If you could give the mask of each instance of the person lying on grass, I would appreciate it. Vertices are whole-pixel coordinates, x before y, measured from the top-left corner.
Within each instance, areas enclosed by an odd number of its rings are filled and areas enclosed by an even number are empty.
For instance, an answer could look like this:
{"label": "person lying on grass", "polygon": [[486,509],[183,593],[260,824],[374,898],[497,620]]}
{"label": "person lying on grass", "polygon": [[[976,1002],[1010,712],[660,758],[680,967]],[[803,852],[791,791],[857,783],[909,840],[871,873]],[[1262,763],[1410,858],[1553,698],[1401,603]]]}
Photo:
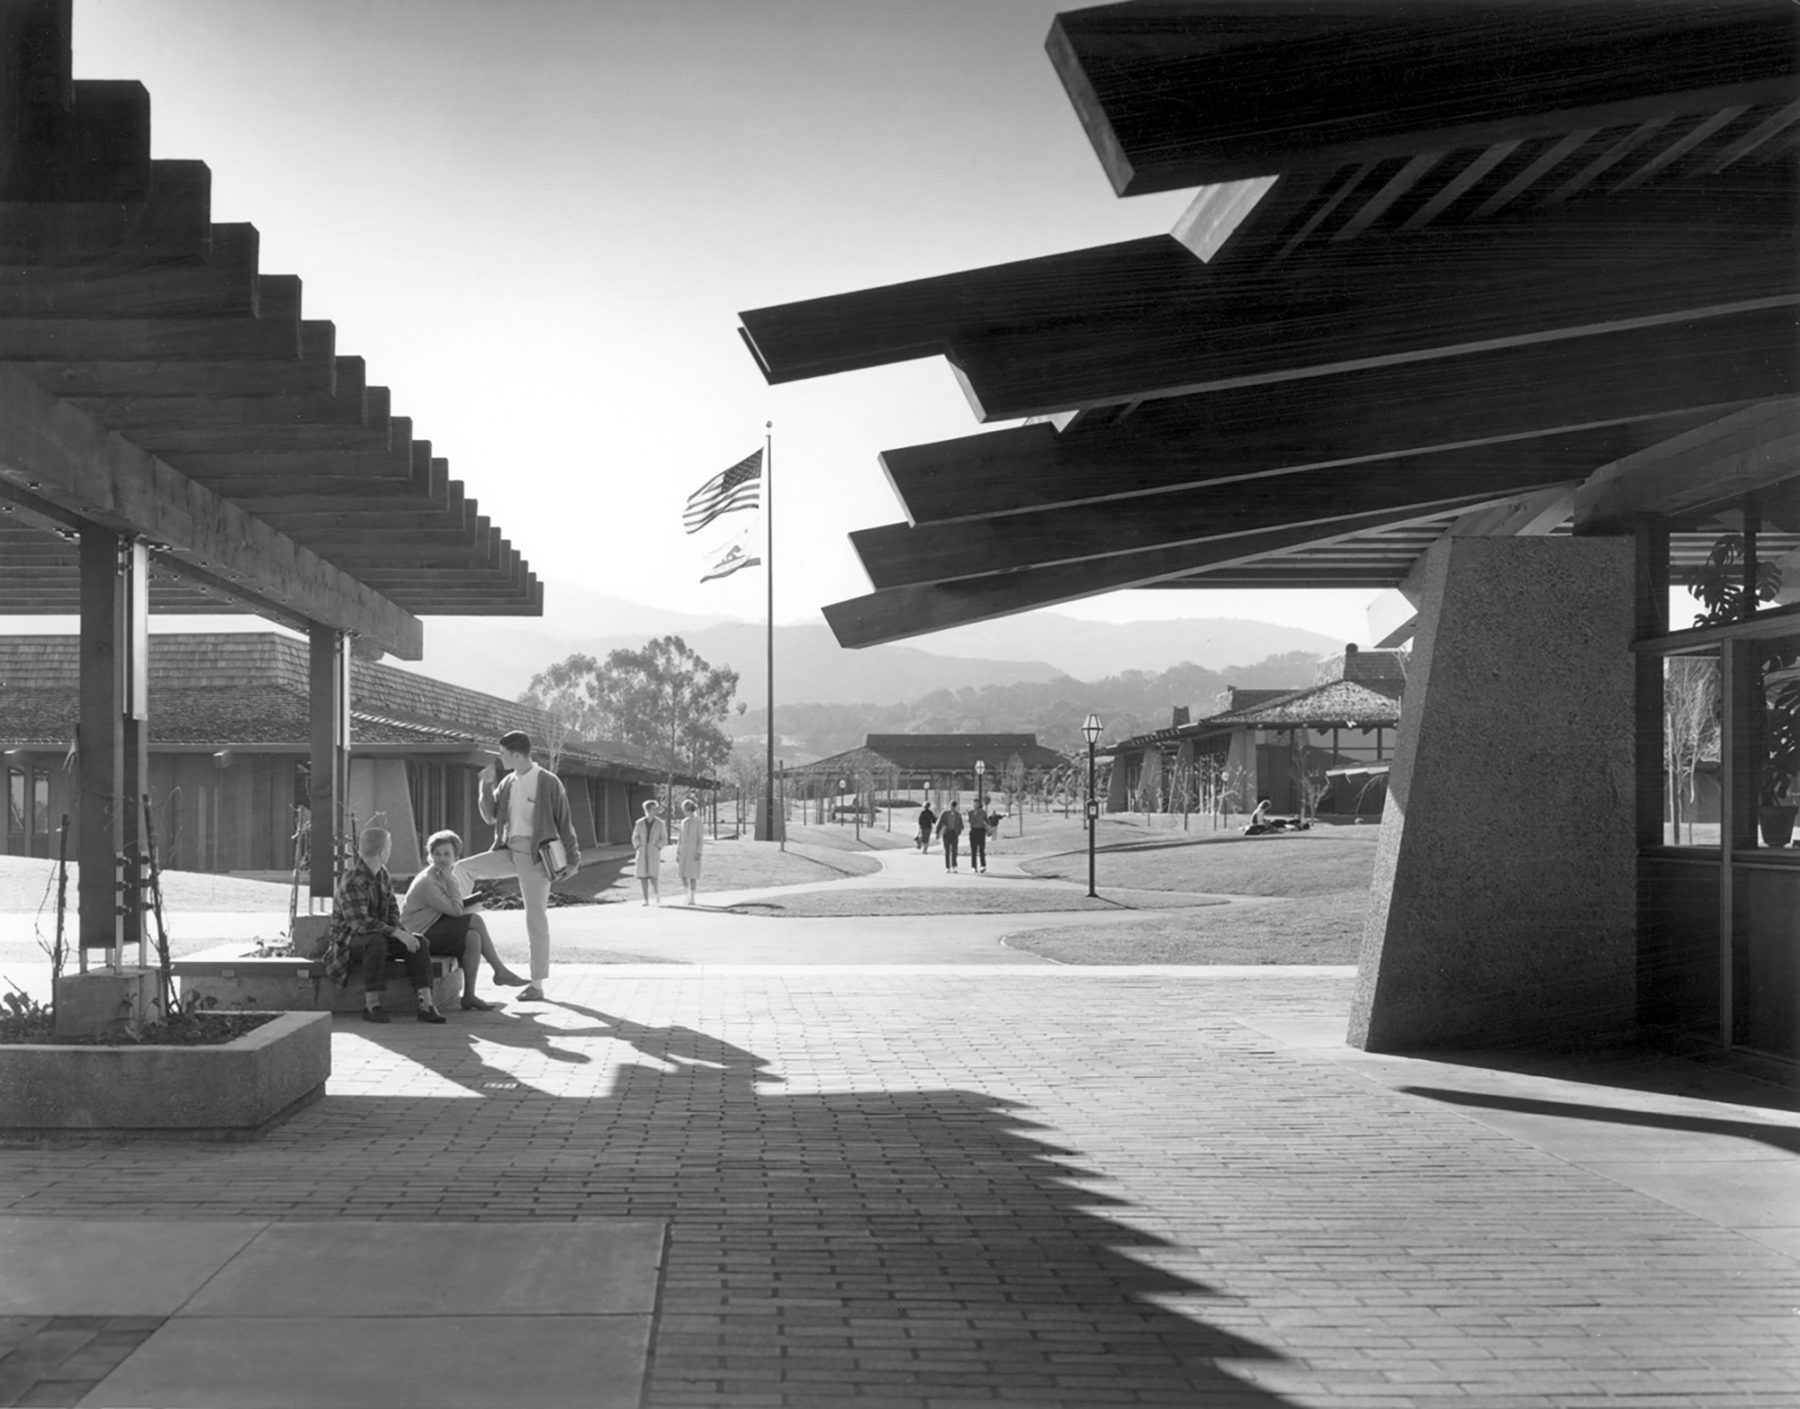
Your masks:
{"label": "person lying on grass", "polygon": [[528,981],[512,972],[499,959],[483,917],[474,910],[474,897],[463,897],[455,869],[463,846],[457,833],[445,829],[430,836],[427,845],[430,864],[413,878],[403,904],[402,925],[424,935],[432,954],[454,955],[460,959],[463,977],[463,993],[460,1005],[464,1010],[483,1011],[491,1006],[477,997],[475,991],[481,958],[493,967],[496,986],[521,987]]}

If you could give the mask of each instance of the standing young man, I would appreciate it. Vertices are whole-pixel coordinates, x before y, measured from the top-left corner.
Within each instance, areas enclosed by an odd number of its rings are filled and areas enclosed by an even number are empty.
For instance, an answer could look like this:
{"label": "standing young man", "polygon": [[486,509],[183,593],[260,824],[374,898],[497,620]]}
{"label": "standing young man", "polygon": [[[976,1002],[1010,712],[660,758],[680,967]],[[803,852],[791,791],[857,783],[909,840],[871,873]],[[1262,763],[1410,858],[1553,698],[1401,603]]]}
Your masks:
{"label": "standing young man", "polygon": [[[518,993],[519,999],[541,1001],[550,966],[548,899],[552,881],[576,871],[580,855],[565,790],[558,777],[532,762],[530,736],[515,730],[500,738],[500,766],[509,771],[497,781],[485,770],[480,778],[479,805],[482,818],[496,829],[493,849],[464,859],[455,867],[467,892],[476,880],[517,877],[524,902],[530,948],[530,983]],[[553,841],[564,849],[561,867],[552,874],[543,847]]]}

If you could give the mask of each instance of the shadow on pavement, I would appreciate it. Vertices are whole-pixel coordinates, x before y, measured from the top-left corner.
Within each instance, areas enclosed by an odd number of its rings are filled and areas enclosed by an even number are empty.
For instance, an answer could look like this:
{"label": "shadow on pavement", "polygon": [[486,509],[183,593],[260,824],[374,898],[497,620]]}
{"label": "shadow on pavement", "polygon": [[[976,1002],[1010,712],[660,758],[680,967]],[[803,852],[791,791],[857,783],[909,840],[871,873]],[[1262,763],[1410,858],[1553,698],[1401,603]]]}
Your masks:
{"label": "shadow on pavement", "polygon": [[1457,1051],[1419,1051],[1403,1055],[1441,1065],[1511,1073],[1578,1083],[1589,1086],[1699,1099],[1788,1111],[1800,1111],[1800,1090],[1794,1089],[1792,1069],[1759,1064],[1756,1074],[1696,1057],[1684,1057],[1651,1045],[1626,1044],[1582,1049],[1564,1049],[1535,1046]]}
{"label": "shadow on pavement", "polygon": [[[1068,1409],[1103,1402],[1215,1403],[1266,1409],[1293,1403],[1219,1363],[1281,1360],[1279,1353],[1203,1319],[1214,1288],[1152,1265],[1165,1240],[1107,1215],[1130,1205],[1071,1181],[1096,1178],[1076,1152],[1040,1138],[1024,1107],[971,1089],[788,1091],[768,1058],[694,1027],[649,1024],[574,1002],[514,1010],[523,1019],[429,1031],[375,1029],[375,1040],[485,1099],[332,1095],[282,1129],[278,1157],[289,1180],[330,1179],[335,1162],[318,1157],[340,1123],[346,1134],[430,1129],[434,1177],[454,1183],[463,1198],[489,1180],[518,1204],[529,1193],[555,1218],[644,1217],[666,1220],[670,1232],[645,1405],[876,1401],[901,1407],[994,1397]],[[490,1062],[490,1042],[612,1068],[593,1096],[553,1097]],[[501,1130],[504,1160],[458,1160]],[[581,1022],[560,1027],[555,1010]]]}
{"label": "shadow on pavement", "polygon": [[1729,1136],[1755,1141],[1789,1153],[1800,1154],[1800,1129],[1764,1123],[1683,1115],[1627,1108],[1410,1085],[1396,1088],[1402,1093],[1462,1106],[1704,1134]]}

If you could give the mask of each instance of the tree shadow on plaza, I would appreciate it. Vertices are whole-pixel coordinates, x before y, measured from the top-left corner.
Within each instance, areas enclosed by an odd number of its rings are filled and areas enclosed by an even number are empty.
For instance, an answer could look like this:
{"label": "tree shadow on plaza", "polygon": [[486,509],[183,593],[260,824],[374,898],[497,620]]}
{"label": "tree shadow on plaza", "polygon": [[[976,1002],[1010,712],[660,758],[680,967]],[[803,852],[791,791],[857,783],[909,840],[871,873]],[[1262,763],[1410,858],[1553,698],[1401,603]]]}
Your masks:
{"label": "tree shadow on plaza", "polygon": [[[1137,1398],[1273,1409],[1292,1402],[1244,1377],[1281,1354],[1207,1319],[1207,1305],[1239,1306],[1206,1283],[1154,1265],[1169,1241],[1129,1224],[1130,1203],[1075,1182],[1100,1178],[1075,1151],[1046,1140],[1023,1106],[976,1090],[907,1088],[871,1075],[852,1090],[791,1090],[764,1056],[692,1026],[645,1023],[593,1007],[559,1001],[537,1020],[468,1026],[475,1039],[502,1025],[513,1050],[569,1048],[610,1070],[591,1097],[524,1093],[542,1118],[513,1121],[504,1170],[458,1168],[453,1140],[437,1169],[463,1186],[490,1177],[517,1196],[539,1176],[560,1193],[555,1217],[648,1217],[667,1221],[668,1241],[647,1401],[738,1403],[767,1394],[792,1404],[842,1404],[854,1397],[896,1406],[986,1400],[1002,1390],[1016,1402],[1069,1407]],[[498,1054],[467,1044],[378,1030],[377,1040],[487,1098],[481,1102],[437,1100],[433,1128],[506,1103]],[[323,1104],[403,1100],[414,1106],[431,1098],[340,1096]],[[411,1108],[395,1124],[417,1129],[422,1113]]]}

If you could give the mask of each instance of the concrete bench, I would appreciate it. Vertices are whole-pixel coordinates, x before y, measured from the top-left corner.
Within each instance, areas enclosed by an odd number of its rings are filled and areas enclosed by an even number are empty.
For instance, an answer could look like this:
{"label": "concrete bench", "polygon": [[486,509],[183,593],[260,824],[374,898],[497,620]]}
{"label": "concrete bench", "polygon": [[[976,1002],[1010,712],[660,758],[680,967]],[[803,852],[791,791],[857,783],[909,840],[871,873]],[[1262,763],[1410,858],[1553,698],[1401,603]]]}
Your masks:
{"label": "concrete bench", "polygon": [[[364,1005],[360,969],[352,969],[348,986],[340,986],[327,975],[322,960],[302,955],[260,956],[251,942],[235,942],[217,946],[171,961],[181,997],[213,997],[221,1008],[248,1008],[267,1011],[307,1011],[358,1012]],[[432,956],[432,990],[437,1007],[449,1013],[457,1008],[463,990],[460,963],[455,957]],[[402,966],[391,961],[381,1003],[392,1015],[403,1018],[416,1010],[415,994]]]}

